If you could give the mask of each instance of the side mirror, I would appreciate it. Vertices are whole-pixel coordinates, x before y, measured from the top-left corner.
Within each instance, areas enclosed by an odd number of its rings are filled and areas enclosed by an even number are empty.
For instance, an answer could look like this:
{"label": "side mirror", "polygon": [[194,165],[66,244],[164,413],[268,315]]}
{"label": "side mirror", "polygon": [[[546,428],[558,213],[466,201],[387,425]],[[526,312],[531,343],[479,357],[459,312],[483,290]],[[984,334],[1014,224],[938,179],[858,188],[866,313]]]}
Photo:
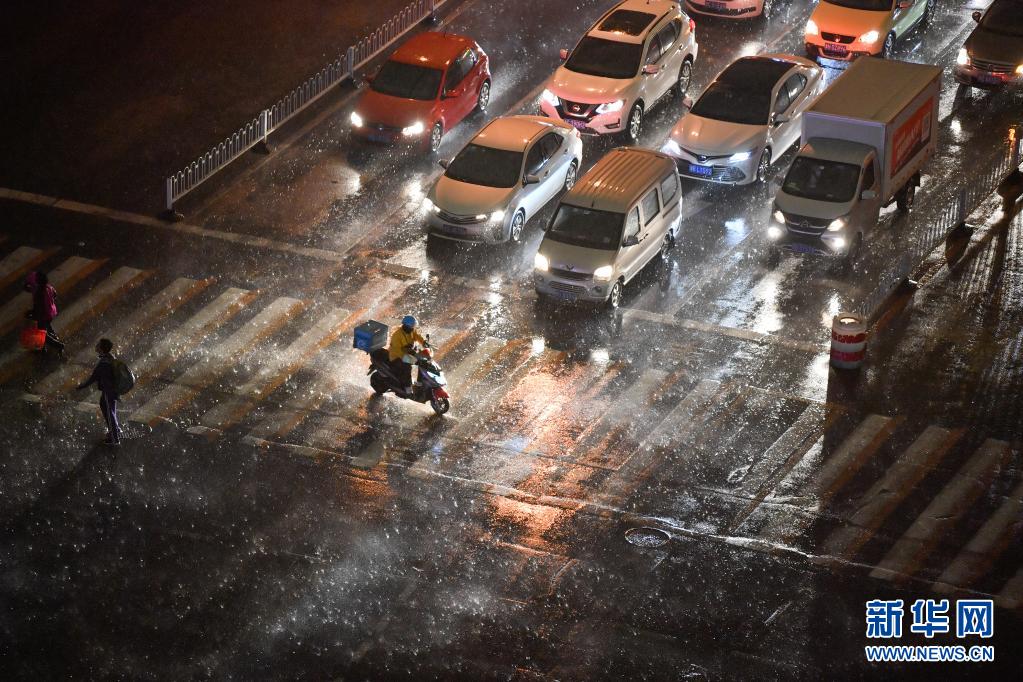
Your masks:
{"label": "side mirror", "polygon": [[450,161],[446,159],[440,159],[438,162],[441,167],[445,169],[449,168]]}
{"label": "side mirror", "polygon": [[527,174],[522,181],[524,186],[533,184],[537,184],[541,181],[538,176],[534,174]]}
{"label": "side mirror", "polygon": [[694,102],[691,97],[685,96],[682,101],[682,105],[685,110],[691,110],[692,106],[693,106]]}
{"label": "side mirror", "polygon": [[861,192],[860,196],[862,200],[870,201],[877,198],[877,193],[873,190],[868,189]]}
{"label": "side mirror", "polygon": [[660,67],[655,64],[645,64],[642,69],[642,73],[646,75],[652,75],[656,74],[660,71]]}
{"label": "side mirror", "polygon": [[568,49],[562,48],[559,51],[559,55],[561,60],[564,61],[568,59],[570,54]]}
{"label": "side mirror", "polygon": [[978,23],[981,21],[983,15],[981,11],[974,11],[971,16],[972,16],[973,20]]}
{"label": "side mirror", "polygon": [[897,6],[897,8],[901,10],[905,10],[909,8],[912,4],[911,0],[900,0]]}
{"label": "side mirror", "polygon": [[639,244],[639,238],[635,235],[631,235],[624,238],[623,247],[630,247]]}

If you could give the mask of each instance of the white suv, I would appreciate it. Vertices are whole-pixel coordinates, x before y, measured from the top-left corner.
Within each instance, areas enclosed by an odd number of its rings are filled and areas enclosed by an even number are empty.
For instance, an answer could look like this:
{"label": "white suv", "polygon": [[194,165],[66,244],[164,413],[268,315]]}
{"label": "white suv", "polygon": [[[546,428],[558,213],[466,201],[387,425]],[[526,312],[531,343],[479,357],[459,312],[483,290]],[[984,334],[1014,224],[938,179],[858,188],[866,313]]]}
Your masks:
{"label": "white suv", "polygon": [[565,63],[558,68],[546,84],[541,97],[540,108],[544,115],[563,120],[588,135],[621,134],[630,142],[638,141],[644,114],[672,89],[681,96],[688,90],[698,49],[694,23],[676,2],[668,0],[625,0],[604,14],[590,29],[571,52],[560,51]]}

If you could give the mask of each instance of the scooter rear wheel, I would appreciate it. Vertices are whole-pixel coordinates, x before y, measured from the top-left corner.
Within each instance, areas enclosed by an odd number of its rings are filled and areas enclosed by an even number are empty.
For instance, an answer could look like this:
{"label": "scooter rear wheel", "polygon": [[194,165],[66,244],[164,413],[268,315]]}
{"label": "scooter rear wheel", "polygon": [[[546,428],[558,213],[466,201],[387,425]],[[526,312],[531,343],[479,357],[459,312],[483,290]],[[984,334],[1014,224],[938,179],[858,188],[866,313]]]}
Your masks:
{"label": "scooter rear wheel", "polygon": [[430,403],[433,410],[439,415],[443,415],[449,410],[450,404],[448,398],[431,398]]}
{"label": "scooter rear wheel", "polygon": [[385,380],[377,374],[373,373],[370,378],[370,384],[376,394],[384,394],[388,389],[387,384]]}

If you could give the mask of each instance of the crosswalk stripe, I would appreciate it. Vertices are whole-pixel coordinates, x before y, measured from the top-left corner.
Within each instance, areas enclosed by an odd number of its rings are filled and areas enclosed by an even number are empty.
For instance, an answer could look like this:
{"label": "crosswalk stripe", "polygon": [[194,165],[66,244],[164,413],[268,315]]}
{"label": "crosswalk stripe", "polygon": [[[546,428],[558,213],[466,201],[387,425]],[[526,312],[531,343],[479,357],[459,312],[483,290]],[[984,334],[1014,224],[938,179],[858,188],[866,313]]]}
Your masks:
{"label": "crosswalk stripe", "polygon": [[[128,267],[121,267],[83,296],[65,308],[53,323],[54,330],[61,336],[73,334],[91,317],[102,312],[126,292],[137,286],[150,275],[151,271],[143,271]],[[24,355],[20,348],[16,344],[13,349],[0,358],[0,381],[5,381],[20,363]]]}
{"label": "crosswalk stripe", "polygon": [[614,506],[619,506],[636,491],[662,456],[663,450],[673,443],[677,443],[695,433],[703,422],[701,418],[714,403],[722,387],[721,382],[714,380],[701,380],[692,391],[669,412],[654,429],[641,439],[630,455],[609,480],[599,498]]}
{"label": "crosswalk stripe", "polygon": [[166,387],[130,416],[132,421],[153,425],[161,419],[168,418],[180,407],[223,374],[227,372],[240,356],[252,348],[261,340],[272,334],[303,310],[306,305],[301,301],[286,297],[276,299],[225,340],[206,351],[205,357],[193,364],[173,383]]}
{"label": "crosswalk stripe", "polygon": [[179,358],[201,341],[211,332],[236,314],[256,297],[256,293],[236,288],[229,288],[178,327],[172,330],[159,341],[156,345],[134,360],[133,370],[137,379],[137,385],[145,384],[159,376]]}
{"label": "crosswalk stripe", "polygon": [[988,570],[993,562],[1012,541],[1013,528],[1023,517],[1023,482],[1021,482],[999,507],[941,574],[935,584],[935,590],[945,592],[960,587],[968,587]]}
{"label": "crosswalk stripe", "polygon": [[634,419],[636,411],[629,408],[633,406],[645,410],[648,406],[648,397],[663,386],[669,376],[666,371],[658,369],[647,369],[631,384],[619,398],[607,405],[607,409],[584,431],[580,434],[570,452],[569,457],[576,460],[589,456],[596,460],[606,460],[606,450],[597,446],[626,424],[638,425]]}
{"label": "crosswalk stripe", "polygon": [[[55,269],[48,273],[49,282],[58,292],[58,307],[60,307],[61,296],[75,285],[102,265],[105,260],[95,260],[75,256],[71,256]],[[27,292],[21,292],[15,296],[0,309],[0,334],[5,333],[24,321],[25,312],[32,307],[32,296]]]}
{"label": "crosswalk stripe", "polygon": [[56,252],[56,248],[48,251],[25,246],[21,246],[0,261],[0,288],[4,287],[21,278],[44,261],[51,255]]}
{"label": "crosswalk stripe", "polygon": [[[130,350],[134,341],[158,323],[167,319],[182,305],[192,299],[212,283],[211,279],[195,280],[184,278],[178,278],[135,310],[135,312],[115,325],[111,325],[99,336],[110,338],[115,341],[118,354],[131,355]],[[95,364],[95,350],[87,344],[66,364],[37,383],[33,390],[37,395],[52,396],[68,390],[86,378]]]}
{"label": "crosswalk stripe", "polygon": [[336,340],[352,322],[352,312],[341,308],[334,308],[319,317],[313,327],[302,334],[286,348],[273,354],[263,366],[244,384],[234,389],[236,396],[221,402],[202,416],[201,423],[206,428],[222,430],[236,423],[241,419],[260,401],[268,396],[289,378],[308,358]]}
{"label": "crosswalk stripe", "polygon": [[826,554],[850,558],[869,540],[881,525],[924,477],[943,459],[962,435],[962,431],[955,431],[932,425],[927,428],[864,495],[857,503],[856,510],[846,524],[836,529],[824,543],[823,549]]}
{"label": "crosswalk stripe", "polygon": [[997,596],[995,601],[998,605],[1008,609],[1015,609],[1023,607],[1023,568],[1020,568],[1016,573],[1003,587]]}
{"label": "crosswalk stripe", "polygon": [[1008,459],[1010,452],[1008,443],[988,438],[919,516],[871,573],[871,577],[896,581],[913,574],[939,541],[964,515],[970,506],[987,488],[999,469]]}
{"label": "crosswalk stripe", "polygon": [[450,371],[446,372],[446,377],[452,390],[459,395],[467,395],[471,383],[471,379],[483,366],[489,360],[510,343],[493,337],[485,337],[476,348]]}

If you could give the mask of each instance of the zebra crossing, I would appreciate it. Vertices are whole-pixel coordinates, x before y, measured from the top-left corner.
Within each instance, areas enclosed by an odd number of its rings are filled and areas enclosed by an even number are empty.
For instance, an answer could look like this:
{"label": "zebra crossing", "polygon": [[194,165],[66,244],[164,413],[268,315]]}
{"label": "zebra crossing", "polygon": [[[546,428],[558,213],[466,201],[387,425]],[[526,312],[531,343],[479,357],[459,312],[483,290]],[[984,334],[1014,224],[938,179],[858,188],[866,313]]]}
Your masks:
{"label": "zebra crossing", "polygon": [[[1004,575],[1004,558],[1019,561],[1018,535],[1023,514],[1023,482],[1017,481],[1020,453],[998,439],[976,440],[954,425],[911,425],[898,415],[856,414],[846,407],[777,394],[731,380],[700,378],[680,364],[638,369],[612,360],[574,357],[529,338],[505,339],[478,333],[453,314],[430,322],[454,397],[452,412],[442,420],[406,401],[374,401],[365,381],[366,357],[346,347],[345,335],[367,316],[390,321],[400,314],[393,303],[418,282],[393,276],[370,282],[336,305],[225,285],[215,279],[165,278],[161,273],[20,245],[0,260],[0,281],[11,287],[30,270],[59,259],[49,276],[62,295],[62,312],[53,325],[59,333],[115,336],[139,378],[124,410],[127,419],[148,425],[174,421],[196,435],[237,438],[261,449],[279,445],[346,456],[353,467],[403,466],[413,476],[447,476],[509,491],[548,487],[540,492],[578,501],[578,508],[662,510],[661,493],[711,495],[727,501],[714,535],[755,539],[760,547],[797,547],[810,554],[866,567],[872,579],[895,583],[926,581],[937,592],[985,592],[1009,609],[1023,607],[1023,568]],[[87,343],[64,364],[54,366],[30,385],[27,399],[60,404],[90,372],[95,356]],[[0,308],[0,330],[13,331],[29,303],[27,294],[17,294]],[[25,370],[25,353],[12,346],[0,355],[0,381],[8,382]],[[467,288],[458,311],[468,310],[480,291]],[[725,463],[718,454],[726,451],[742,455]],[[94,283],[83,293],[75,288],[88,279]]]}

